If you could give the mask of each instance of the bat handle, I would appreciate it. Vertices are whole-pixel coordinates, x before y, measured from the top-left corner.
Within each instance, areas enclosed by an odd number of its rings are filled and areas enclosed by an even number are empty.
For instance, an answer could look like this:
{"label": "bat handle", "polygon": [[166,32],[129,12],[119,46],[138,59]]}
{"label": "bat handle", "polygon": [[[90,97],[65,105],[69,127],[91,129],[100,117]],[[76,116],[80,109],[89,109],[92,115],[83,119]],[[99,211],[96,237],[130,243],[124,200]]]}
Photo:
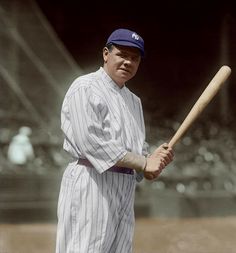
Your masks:
{"label": "bat handle", "polygon": [[170,148],[174,148],[173,147],[177,141],[177,140],[174,139],[174,137],[169,141],[168,145]]}

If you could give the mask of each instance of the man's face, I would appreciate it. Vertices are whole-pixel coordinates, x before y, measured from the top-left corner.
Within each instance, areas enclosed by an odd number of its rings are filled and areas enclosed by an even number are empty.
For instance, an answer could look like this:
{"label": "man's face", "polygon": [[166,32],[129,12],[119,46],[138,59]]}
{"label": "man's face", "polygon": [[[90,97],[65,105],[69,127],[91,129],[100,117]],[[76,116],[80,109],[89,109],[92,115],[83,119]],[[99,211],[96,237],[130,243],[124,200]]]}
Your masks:
{"label": "man's face", "polygon": [[104,64],[104,68],[107,73],[113,80],[115,82],[121,87],[129,80],[134,77],[138,69],[141,59],[140,52],[138,48],[125,46],[112,46],[112,48],[110,51],[106,46],[103,51]]}

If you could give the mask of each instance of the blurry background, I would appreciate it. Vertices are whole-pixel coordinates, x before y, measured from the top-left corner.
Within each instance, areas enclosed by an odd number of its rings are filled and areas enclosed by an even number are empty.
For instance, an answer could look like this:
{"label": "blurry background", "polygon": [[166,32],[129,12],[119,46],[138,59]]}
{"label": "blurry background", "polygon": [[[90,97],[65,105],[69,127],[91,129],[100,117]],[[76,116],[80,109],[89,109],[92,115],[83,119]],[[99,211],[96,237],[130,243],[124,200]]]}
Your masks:
{"label": "blurry background", "polygon": [[[236,123],[235,117],[236,109],[234,103],[236,91],[235,83],[236,51],[235,47],[236,7],[234,1],[167,1],[155,3],[141,3],[128,1],[112,2],[99,2],[28,0],[0,0],[0,161],[0,223],[17,223],[46,222],[54,225],[48,229],[55,233],[56,207],[61,177],[69,158],[62,150],[62,134],[60,130],[60,110],[63,97],[73,79],[82,74],[98,69],[102,64],[102,49],[107,38],[114,29],[122,27],[137,31],[145,39],[146,56],[136,77],[127,86],[142,99],[147,133],[147,140],[150,145],[150,151],[161,143],[170,139],[203,90],[221,66],[227,63],[232,69],[232,73],[226,84],[175,148],[175,160],[164,172],[158,181],[151,183],[144,181],[137,187],[135,210],[137,218],[194,218],[235,216],[236,212],[235,194],[236,190],[236,139],[235,135]],[[29,159],[24,161],[23,156],[18,150],[28,149]],[[12,252],[0,239],[0,246],[7,252]],[[12,142],[12,149],[12,156],[8,153]]]}

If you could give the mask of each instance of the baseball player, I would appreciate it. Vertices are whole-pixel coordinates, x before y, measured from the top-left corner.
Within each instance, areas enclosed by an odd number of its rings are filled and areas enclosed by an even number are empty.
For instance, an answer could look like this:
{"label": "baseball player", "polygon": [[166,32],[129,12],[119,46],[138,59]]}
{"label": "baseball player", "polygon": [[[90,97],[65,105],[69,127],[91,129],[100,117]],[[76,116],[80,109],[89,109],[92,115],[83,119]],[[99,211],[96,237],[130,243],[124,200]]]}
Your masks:
{"label": "baseball player", "polygon": [[132,243],[134,228],[134,206],[135,184],[144,177],[150,180],[157,178],[160,173],[173,159],[173,150],[165,143],[155,150],[153,154],[148,155],[145,139],[145,130],[143,114],[140,99],[128,89],[126,85],[127,81],[134,77],[137,71],[141,60],[144,55],[144,41],[137,33],[127,29],[116,29],[109,37],[103,51],[104,65],[95,72],[79,77],[73,82],[66,94],[63,102],[61,114],[61,127],[65,137],[63,148],[72,155],[73,160],[68,166],[63,175],[58,203],[58,217],[56,253],[132,253]]}

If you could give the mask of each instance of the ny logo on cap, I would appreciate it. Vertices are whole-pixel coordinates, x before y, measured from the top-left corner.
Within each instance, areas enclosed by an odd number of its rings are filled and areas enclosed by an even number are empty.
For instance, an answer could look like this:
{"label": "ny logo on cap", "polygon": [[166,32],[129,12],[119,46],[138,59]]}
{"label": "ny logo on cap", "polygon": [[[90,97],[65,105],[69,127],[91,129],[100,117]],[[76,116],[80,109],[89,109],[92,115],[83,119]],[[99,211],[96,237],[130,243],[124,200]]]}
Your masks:
{"label": "ny logo on cap", "polygon": [[132,36],[132,38],[136,39],[134,40],[139,40],[139,35],[138,35],[135,33],[133,33]]}

